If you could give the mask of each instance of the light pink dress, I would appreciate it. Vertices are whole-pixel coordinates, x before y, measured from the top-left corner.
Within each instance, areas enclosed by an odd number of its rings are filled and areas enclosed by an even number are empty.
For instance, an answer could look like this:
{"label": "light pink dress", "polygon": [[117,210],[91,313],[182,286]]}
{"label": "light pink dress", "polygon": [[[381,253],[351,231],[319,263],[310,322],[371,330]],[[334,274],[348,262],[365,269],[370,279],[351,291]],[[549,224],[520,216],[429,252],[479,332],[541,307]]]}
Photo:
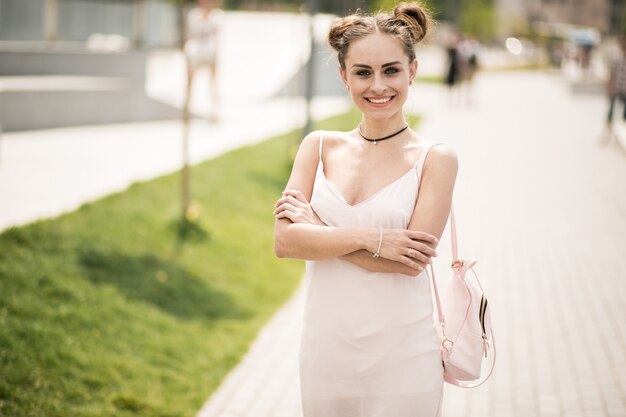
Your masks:
{"label": "light pink dress", "polygon": [[[308,262],[305,283],[306,300],[300,354],[301,391],[304,417],[439,417],[442,396],[443,374],[438,338],[434,324],[429,280],[424,272],[416,278],[400,274],[371,272],[338,258]],[[366,200],[354,205],[347,204],[338,189],[325,178],[322,156],[323,136],[320,145],[320,155],[311,202],[312,206],[320,218],[329,226],[344,227],[362,227],[407,228],[416,203],[420,176],[426,155],[432,145],[425,145],[413,168]]]}

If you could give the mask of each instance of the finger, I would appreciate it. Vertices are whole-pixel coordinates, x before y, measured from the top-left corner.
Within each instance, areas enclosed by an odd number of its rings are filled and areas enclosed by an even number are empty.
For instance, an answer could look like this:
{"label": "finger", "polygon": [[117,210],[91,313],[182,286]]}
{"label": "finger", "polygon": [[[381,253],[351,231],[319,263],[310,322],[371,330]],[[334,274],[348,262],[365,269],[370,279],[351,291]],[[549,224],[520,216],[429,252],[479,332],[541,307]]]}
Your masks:
{"label": "finger", "polygon": [[286,190],[282,192],[284,196],[291,196],[293,197],[302,203],[307,204],[309,204],[307,200],[304,196],[301,191],[297,190]]}
{"label": "finger", "polygon": [[282,199],[284,200],[280,203],[279,207],[288,204],[292,206],[293,207],[299,207],[303,205],[293,197],[289,197],[289,198]]}
{"label": "finger", "polygon": [[434,244],[437,244],[439,241],[436,237],[428,233],[420,231],[410,231],[409,236],[412,240],[414,240],[426,242]]}
{"label": "finger", "polygon": [[285,210],[285,208],[283,204],[277,206],[273,212],[274,216],[275,215]]}
{"label": "finger", "polygon": [[416,261],[416,262],[422,269],[426,269],[432,262],[429,260],[428,262]]}
{"label": "finger", "polygon": [[420,264],[416,262],[411,258],[407,256],[400,256],[399,261],[403,264],[407,266],[420,272],[424,269]]}
{"label": "finger", "polygon": [[436,257],[437,253],[435,249],[434,249],[428,245],[420,242],[415,242],[415,241],[410,244],[410,248],[415,252],[413,253],[418,252],[428,257]]}
{"label": "finger", "polygon": [[283,203],[277,209],[276,208],[274,212],[275,216],[276,214],[281,212],[287,210],[294,212],[296,211],[296,207],[295,207],[289,203]]}
{"label": "finger", "polygon": [[283,195],[290,194],[294,194],[299,192],[299,190],[293,189],[285,189],[282,193]]}
{"label": "finger", "polygon": [[279,198],[276,202],[274,207],[277,207],[284,202],[284,197],[280,197],[282,198]]}
{"label": "finger", "polygon": [[275,207],[277,207],[282,204],[287,203],[289,203],[295,206],[299,206],[299,207],[303,206],[303,203],[302,203],[292,196],[286,196],[279,199],[276,204]]}
{"label": "finger", "polygon": [[279,206],[283,203],[284,203],[284,197],[280,197],[282,198],[279,198],[276,202],[274,207],[278,207]]}
{"label": "finger", "polygon": [[300,207],[304,206],[307,203],[304,203],[293,196],[290,195],[290,196],[285,197],[287,202],[288,202],[295,206]]}
{"label": "finger", "polygon": [[274,216],[281,213],[286,212],[297,214],[299,210],[289,204],[283,204],[275,210],[274,211]]}
{"label": "finger", "polygon": [[275,215],[276,220],[277,219],[280,219],[285,218],[289,220],[293,223],[296,223],[295,219],[294,221],[295,214],[291,212],[287,211],[282,211],[282,212]]}
{"label": "finger", "polygon": [[420,262],[426,264],[430,263],[431,257],[431,256],[426,255],[420,251],[416,250],[417,249],[410,248],[408,251],[407,256],[413,259],[418,262]]}
{"label": "finger", "polygon": [[433,247],[434,245],[420,240],[408,239],[406,246],[412,249],[423,253],[428,256],[436,256],[436,251]]}
{"label": "finger", "polygon": [[301,213],[296,212],[286,211],[286,215],[293,223],[304,224],[310,224],[310,222],[304,217],[303,217]]}

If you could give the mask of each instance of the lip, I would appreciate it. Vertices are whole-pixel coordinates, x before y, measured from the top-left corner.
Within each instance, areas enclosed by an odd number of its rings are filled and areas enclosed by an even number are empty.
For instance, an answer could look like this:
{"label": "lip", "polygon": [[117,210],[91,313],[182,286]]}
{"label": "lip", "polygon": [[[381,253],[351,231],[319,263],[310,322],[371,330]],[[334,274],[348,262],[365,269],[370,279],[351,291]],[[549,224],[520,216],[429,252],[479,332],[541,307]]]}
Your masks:
{"label": "lip", "polygon": [[[368,97],[364,97],[365,101],[367,101],[369,105],[373,106],[374,107],[385,107],[389,105],[390,105],[395,98],[395,96],[391,95],[393,96],[382,96]],[[374,100],[379,101],[378,103],[371,100]],[[386,101],[383,100],[388,100]]]}

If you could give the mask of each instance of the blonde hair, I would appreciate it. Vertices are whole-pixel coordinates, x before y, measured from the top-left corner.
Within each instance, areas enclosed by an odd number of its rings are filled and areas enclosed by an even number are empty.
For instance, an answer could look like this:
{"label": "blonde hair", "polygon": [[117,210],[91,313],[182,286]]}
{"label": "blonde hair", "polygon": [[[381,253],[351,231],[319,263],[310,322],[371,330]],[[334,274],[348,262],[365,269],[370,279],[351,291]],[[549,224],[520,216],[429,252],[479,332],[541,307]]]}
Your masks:
{"label": "blonde hair", "polygon": [[418,2],[397,4],[392,13],[380,12],[374,15],[364,15],[359,12],[334,21],[329,32],[328,39],[329,44],[337,53],[341,68],[345,70],[345,60],[349,47],[353,42],[366,36],[377,32],[389,35],[400,40],[411,63],[415,58],[415,52],[414,48],[426,35],[431,24],[431,19],[429,13]]}

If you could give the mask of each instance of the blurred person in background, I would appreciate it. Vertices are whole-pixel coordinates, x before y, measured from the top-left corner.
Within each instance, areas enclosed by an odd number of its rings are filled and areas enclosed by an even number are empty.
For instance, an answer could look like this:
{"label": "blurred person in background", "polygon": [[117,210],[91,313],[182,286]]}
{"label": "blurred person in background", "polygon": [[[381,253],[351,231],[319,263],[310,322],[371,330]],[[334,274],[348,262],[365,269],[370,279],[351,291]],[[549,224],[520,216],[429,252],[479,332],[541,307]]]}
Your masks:
{"label": "blurred person in background", "polygon": [[208,69],[210,73],[210,85],[209,98],[210,114],[209,119],[214,122],[218,120],[219,99],[218,92],[217,61],[218,54],[219,34],[224,14],[220,7],[220,0],[198,0],[198,5],[189,11],[187,18],[187,32],[184,50],[187,61],[188,74],[185,108],[189,109],[194,78],[198,70],[204,68]]}
{"label": "blurred person in background", "polygon": [[586,43],[578,46],[579,50],[580,61],[583,77],[588,78],[592,76],[592,70],[591,65],[592,55],[594,51],[594,44]]}
{"label": "blurred person in background", "polygon": [[457,34],[452,34],[447,42],[446,49],[447,60],[446,63],[446,72],[444,77],[444,81],[447,87],[449,100],[453,100],[456,92],[457,92],[461,76],[461,66],[459,50],[459,38]]}
{"label": "blurred person in background", "polygon": [[607,144],[615,140],[616,136],[613,127],[613,115],[616,101],[622,101],[623,110],[622,118],[626,121],[626,37],[622,36],[619,40],[620,50],[620,55],[614,59],[610,66],[609,78],[606,85],[606,92],[609,103],[609,107],[605,132],[603,142]]}
{"label": "blurred person in background", "polygon": [[471,104],[473,91],[473,83],[476,72],[478,71],[479,65],[480,43],[474,38],[468,36],[464,36],[458,44],[457,51],[459,64],[458,65],[463,92],[465,96],[465,104]]}
{"label": "blurred person in background", "polygon": [[312,132],[305,137],[298,151],[286,189],[274,208],[276,256],[308,260],[305,281],[306,300],[300,348],[300,379],[303,415],[309,417],[387,416],[392,417],[436,417],[441,413],[443,374],[439,340],[434,323],[430,281],[425,269],[436,254],[435,249],[448,219],[458,164],[456,154],[449,146],[425,140],[408,126],[402,110],[418,68],[414,47],[427,35],[431,19],[418,3],[399,3],[392,12],[369,16],[358,13],[334,21],[328,36],[329,43],[338,54],[340,76],[363,117],[356,128],[346,132]]}

